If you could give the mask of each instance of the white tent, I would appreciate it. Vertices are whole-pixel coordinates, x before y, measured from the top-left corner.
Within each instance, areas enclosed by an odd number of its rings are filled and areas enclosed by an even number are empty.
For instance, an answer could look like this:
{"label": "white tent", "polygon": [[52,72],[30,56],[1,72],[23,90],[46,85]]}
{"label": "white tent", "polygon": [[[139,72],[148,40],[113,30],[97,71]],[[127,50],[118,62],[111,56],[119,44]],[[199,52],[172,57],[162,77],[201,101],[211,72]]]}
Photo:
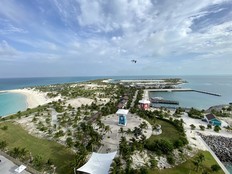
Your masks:
{"label": "white tent", "polygon": [[110,166],[117,152],[108,153],[104,154],[98,153],[93,152],[91,157],[88,161],[88,162],[78,169],[76,170],[79,171],[91,174],[108,174],[109,172]]}
{"label": "white tent", "polygon": [[139,103],[144,104],[150,104],[150,101],[145,99],[141,100],[139,100]]}
{"label": "white tent", "polygon": [[129,111],[130,110],[122,109],[117,109],[119,110],[115,113],[118,115],[127,115]]}

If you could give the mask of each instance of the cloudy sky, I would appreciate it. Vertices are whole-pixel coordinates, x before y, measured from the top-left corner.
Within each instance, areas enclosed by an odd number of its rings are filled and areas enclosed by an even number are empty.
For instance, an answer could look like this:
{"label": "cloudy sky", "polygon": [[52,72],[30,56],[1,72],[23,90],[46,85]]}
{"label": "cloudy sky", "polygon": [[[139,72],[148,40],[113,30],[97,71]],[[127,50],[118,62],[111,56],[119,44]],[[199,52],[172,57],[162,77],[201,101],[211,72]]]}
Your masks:
{"label": "cloudy sky", "polygon": [[[139,0],[26,0],[1,0],[0,13],[0,77],[26,77],[57,76],[85,76],[108,75],[184,75],[207,74],[232,74],[232,0]],[[131,62],[131,59],[136,59],[137,63]]]}

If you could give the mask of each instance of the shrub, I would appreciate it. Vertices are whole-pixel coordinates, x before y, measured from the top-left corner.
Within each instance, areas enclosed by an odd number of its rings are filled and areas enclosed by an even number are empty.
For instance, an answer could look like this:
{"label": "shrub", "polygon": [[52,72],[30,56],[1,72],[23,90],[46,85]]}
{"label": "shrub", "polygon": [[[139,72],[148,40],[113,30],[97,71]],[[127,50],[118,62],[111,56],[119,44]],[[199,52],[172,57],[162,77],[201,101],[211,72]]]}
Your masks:
{"label": "shrub", "polygon": [[158,140],[154,140],[153,142],[146,142],[145,147],[149,150],[156,152],[158,155],[165,154],[169,154],[173,151],[174,147],[172,143],[170,141],[162,139]]}
{"label": "shrub", "polygon": [[175,162],[175,158],[174,160],[173,156],[169,155],[167,157],[167,162],[171,165],[173,165]]}
{"label": "shrub", "polygon": [[2,130],[7,130],[8,128],[8,126],[4,125],[6,126],[1,127]]}
{"label": "shrub", "polygon": [[205,130],[205,126],[201,125],[199,125],[200,128],[203,132]]}
{"label": "shrub", "polygon": [[221,169],[219,165],[217,164],[215,164],[211,166],[211,170],[214,172],[216,172],[220,170]]}
{"label": "shrub", "polygon": [[204,117],[202,113],[203,112],[196,109],[192,108],[191,108],[189,112],[188,111],[188,116],[192,118],[200,119]]}
{"label": "shrub", "polygon": [[218,132],[222,129],[218,126],[215,126],[214,129],[215,132]]}
{"label": "shrub", "polygon": [[7,142],[5,141],[0,141],[0,149],[4,150],[6,148],[7,144]]}
{"label": "shrub", "polygon": [[193,130],[197,127],[196,126],[192,124],[190,125],[191,129],[192,130]]}

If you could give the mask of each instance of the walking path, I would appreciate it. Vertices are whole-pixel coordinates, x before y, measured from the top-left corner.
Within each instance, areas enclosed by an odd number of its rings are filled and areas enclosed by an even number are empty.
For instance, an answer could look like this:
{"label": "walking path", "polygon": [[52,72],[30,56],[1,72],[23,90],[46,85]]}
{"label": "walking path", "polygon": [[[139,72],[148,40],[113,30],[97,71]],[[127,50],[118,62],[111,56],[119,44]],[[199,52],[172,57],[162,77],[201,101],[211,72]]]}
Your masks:
{"label": "walking path", "polygon": [[134,103],[136,99],[138,94],[138,90],[136,90],[135,94],[131,103],[131,104],[130,108],[134,107]]}
{"label": "walking path", "polygon": [[[0,161],[1,159],[0,166],[0,173],[3,174],[17,174],[19,173],[15,172],[15,169],[19,167],[11,161],[4,157],[5,156],[0,155]],[[21,174],[31,174],[25,170],[20,173]]]}

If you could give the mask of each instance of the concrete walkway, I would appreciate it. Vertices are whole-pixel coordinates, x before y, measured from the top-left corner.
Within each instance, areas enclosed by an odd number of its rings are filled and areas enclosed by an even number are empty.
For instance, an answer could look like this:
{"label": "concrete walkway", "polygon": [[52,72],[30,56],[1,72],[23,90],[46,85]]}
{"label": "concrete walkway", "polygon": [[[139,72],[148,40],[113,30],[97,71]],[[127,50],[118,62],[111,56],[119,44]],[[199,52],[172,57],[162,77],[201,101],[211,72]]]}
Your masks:
{"label": "concrete walkway", "polygon": [[[18,166],[11,161],[6,158],[5,157],[0,155],[0,161],[1,159],[0,166],[0,173],[3,174],[17,174],[19,173],[15,172],[15,169],[19,167],[20,166]],[[20,173],[21,174],[31,174],[25,170]]]}
{"label": "concrete walkway", "polygon": [[131,103],[131,104],[130,108],[134,107],[134,103],[137,98],[138,92],[138,90],[136,90],[135,94]]}

